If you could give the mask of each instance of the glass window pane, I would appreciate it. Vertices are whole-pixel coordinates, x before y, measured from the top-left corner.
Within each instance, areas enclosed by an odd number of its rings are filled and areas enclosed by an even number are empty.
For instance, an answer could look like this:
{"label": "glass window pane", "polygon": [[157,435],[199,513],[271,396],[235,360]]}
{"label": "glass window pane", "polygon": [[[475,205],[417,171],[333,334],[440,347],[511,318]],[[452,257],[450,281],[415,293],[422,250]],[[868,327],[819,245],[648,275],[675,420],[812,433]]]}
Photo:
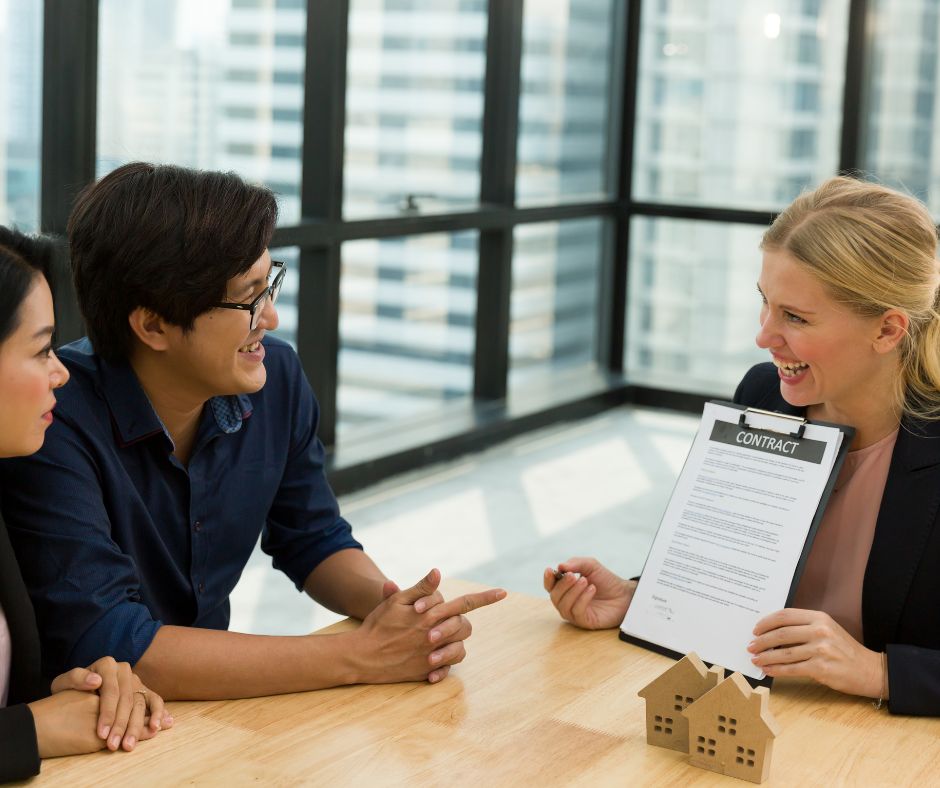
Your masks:
{"label": "glass window pane", "polygon": [[555,371],[594,367],[597,351],[597,316],[599,309],[599,285],[605,223],[598,218],[573,221],[516,226],[514,233],[513,283],[511,299],[510,354],[510,387],[522,386]]}
{"label": "glass window pane", "polygon": [[338,440],[344,440],[357,426],[390,423],[429,411],[444,402],[468,396],[472,390],[478,232],[432,234],[403,238],[347,242],[342,250],[339,376],[337,399]]}
{"label": "glass window pane", "polygon": [[351,217],[448,210],[476,205],[479,197],[479,171],[487,20],[485,0],[353,0],[350,5],[345,147],[344,214]]}
{"label": "glass window pane", "polygon": [[626,369],[630,382],[657,387],[730,397],[741,378],[752,364],[769,360],[768,352],[758,349],[754,341],[759,327],[760,298],[756,288],[761,263],[760,240],[765,227],[684,220],[637,218],[632,221],[627,329]]}
{"label": "glass window pane", "polygon": [[6,0],[0,3],[0,223],[17,226],[23,230],[36,230],[39,224],[40,152],[42,85],[42,43],[43,3],[32,0]]}
{"label": "glass window pane", "polygon": [[938,41],[940,37],[940,11],[936,2],[925,0],[877,0],[873,3],[872,24],[872,51],[867,100],[866,157],[863,170],[873,173],[882,182],[911,192],[927,203],[934,215],[940,215],[940,126],[938,122]]}
{"label": "glass window pane", "polygon": [[273,260],[278,260],[286,263],[287,272],[283,281],[276,305],[279,322],[278,328],[272,334],[288,342],[296,348],[297,322],[297,294],[299,278],[299,249],[295,247],[270,248],[270,253]]}
{"label": "glass window pane", "polygon": [[262,0],[199,0],[100,0],[97,169],[100,176],[127,161],[140,160],[238,172],[249,181],[265,183],[280,195],[282,223],[298,221],[301,162],[305,12],[305,3]]}
{"label": "glass window pane", "polygon": [[847,23],[848,0],[822,0],[810,3],[794,0],[648,0],[643,3],[633,192],[636,199],[762,209],[782,208],[804,188],[835,174],[838,166]]}
{"label": "glass window pane", "polygon": [[517,173],[517,202],[522,205],[548,201],[554,202],[606,197],[609,191],[607,180],[607,141],[611,63],[611,29],[614,13],[612,0],[542,0],[537,3],[527,2],[524,7],[523,45]]}

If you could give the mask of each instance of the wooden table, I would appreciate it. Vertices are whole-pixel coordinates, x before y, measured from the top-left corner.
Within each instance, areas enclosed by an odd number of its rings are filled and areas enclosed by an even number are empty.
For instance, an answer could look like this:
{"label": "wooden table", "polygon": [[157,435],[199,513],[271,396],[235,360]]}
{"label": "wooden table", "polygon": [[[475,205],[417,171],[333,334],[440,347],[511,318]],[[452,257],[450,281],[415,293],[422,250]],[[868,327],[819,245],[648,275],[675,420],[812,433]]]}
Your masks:
{"label": "wooden table", "polygon": [[[261,784],[491,786],[512,785],[745,785],[749,784],[688,766],[683,754],[645,744],[644,707],[636,692],[672,663],[666,658],[620,642],[614,631],[583,632],[561,622],[547,600],[513,593],[497,605],[474,612],[468,659],[439,685],[413,684],[353,687],[249,700],[171,704],[176,727],[140,745],[135,753],[102,753],[47,761],[34,785],[98,786],[102,785]],[[894,717],[859,698],[847,697],[804,681],[779,681],[771,692],[770,706],[780,725],[768,785],[927,785],[940,783],[940,719]],[[444,585],[448,597],[477,587],[454,580]],[[346,621],[324,631],[353,626]]]}

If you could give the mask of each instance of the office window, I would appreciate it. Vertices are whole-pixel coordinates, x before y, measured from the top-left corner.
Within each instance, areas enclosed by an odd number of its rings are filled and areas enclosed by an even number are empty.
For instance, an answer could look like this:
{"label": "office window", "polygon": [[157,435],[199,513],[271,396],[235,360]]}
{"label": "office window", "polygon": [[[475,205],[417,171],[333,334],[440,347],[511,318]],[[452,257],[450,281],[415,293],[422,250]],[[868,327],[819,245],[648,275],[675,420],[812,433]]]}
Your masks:
{"label": "office window", "polygon": [[796,0],[703,0],[693,3],[647,2],[643,4],[634,164],[634,197],[644,200],[762,209],[781,209],[802,190],[834,174],[838,167],[845,60],[848,0],[831,0],[805,4]]}
{"label": "office window", "polygon": [[305,46],[305,33],[302,32],[298,33],[286,32],[288,33],[275,33],[274,38],[274,42],[275,46],[302,48]]}
{"label": "office window", "polygon": [[406,0],[394,4],[377,0],[352,0],[350,7],[346,105],[344,214],[349,218],[438,211],[475,206],[479,198],[479,173],[487,17],[485,0]]}
{"label": "office window", "polygon": [[815,129],[795,129],[790,132],[790,141],[789,154],[795,160],[815,157],[817,146],[817,135]]}
{"label": "office window", "polygon": [[522,204],[565,201],[607,197],[609,193],[607,144],[610,107],[611,35],[614,7],[612,0],[543,0],[537,3],[525,2],[524,11],[519,130],[517,150],[517,203]]}
{"label": "office window", "polygon": [[[817,65],[820,61],[821,53],[820,38],[814,31],[799,34],[797,41],[797,61],[804,64]],[[815,16],[819,12],[812,12],[809,16]]]}
{"label": "office window", "polygon": [[247,46],[260,45],[262,40],[261,34],[254,32],[232,32],[229,36],[229,41],[232,45],[241,46]]}
{"label": "office window", "polygon": [[40,148],[41,133],[43,4],[34,0],[8,0],[0,3],[0,223],[17,226],[23,230],[36,230],[39,224]]}
{"label": "office window", "polygon": [[908,191],[926,202],[935,216],[940,216],[940,136],[937,93],[940,85],[937,63],[938,44],[940,40],[940,7],[931,0],[874,0],[872,11],[872,62],[869,70],[864,169],[883,183]]}
{"label": "office window", "polygon": [[100,0],[97,172],[100,176],[129,161],[142,160],[216,170],[234,170],[250,181],[269,185],[279,193],[282,223],[295,223],[300,217],[299,195],[301,168],[305,4],[248,0],[237,2],[189,2],[185,0]]}
{"label": "office window", "polygon": [[644,218],[632,219],[627,321],[626,372],[631,382],[657,387],[729,397],[751,364],[769,360],[768,352],[758,349],[754,341],[759,325],[760,300],[756,288],[761,266],[760,241],[764,227],[700,221]]}
{"label": "office window", "polygon": [[544,380],[545,374],[566,370],[594,368],[597,351],[596,331],[602,254],[606,225],[600,218],[516,226],[514,233],[513,284],[511,300],[510,353],[510,387],[514,388]]}
{"label": "office window", "polygon": [[446,402],[469,396],[472,390],[478,232],[433,234],[382,240],[364,240],[345,243],[342,252],[339,376],[337,400],[339,442],[363,426],[376,427],[426,414]]}

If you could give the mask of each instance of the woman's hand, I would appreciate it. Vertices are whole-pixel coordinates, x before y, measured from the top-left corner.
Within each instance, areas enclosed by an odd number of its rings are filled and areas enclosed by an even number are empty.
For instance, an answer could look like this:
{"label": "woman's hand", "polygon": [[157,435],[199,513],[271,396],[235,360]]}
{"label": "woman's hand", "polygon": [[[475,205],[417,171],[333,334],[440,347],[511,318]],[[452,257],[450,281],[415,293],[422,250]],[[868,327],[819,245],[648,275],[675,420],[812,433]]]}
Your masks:
{"label": "woman's hand", "polygon": [[[87,691],[61,690],[52,695],[28,704],[33,717],[36,730],[40,758],[48,758],[94,752],[105,748],[105,743],[96,731],[101,701],[98,695]],[[141,734],[141,741],[151,738],[156,734],[148,727],[144,727]]]}
{"label": "woman's hand", "polygon": [[881,697],[885,688],[882,655],[861,645],[825,612],[787,608],[760,619],[754,629],[755,638],[747,647],[755,655],[751,661],[772,677],[789,676],[808,677],[841,692],[875,698]]}
{"label": "woman's hand", "polygon": [[98,737],[107,743],[107,747],[113,751],[121,746],[128,751],[133,750],[138,741],[150,738],[161,729],[172,726],[174,720],[165,709],[162,698],[145,687],[127,662],[116,662],[112,657],[102,657],[86,669],[76,668],[60,675],[52,683],[52,694],[68,691],[97,692],[100,697],[99,711],[96,728]]}
{"label": "woman's hand", "polygon": [[636,581],[624,580],[603,566],[594,558],[572,558],[558,565],[558,571],[565,573],[561,579],[556,579],[555,571],[547,567],[543,576],[544,587],[562,618],[577,626],[587,629],[600,629],[618,627],[625,617],[637,585]]}
{"label": "woman's hand", "polygon": [[100,701],[98,695],[70,690],[64,690],[42,699],[28,704],[34,720],[40,758],[47,758],[95,752],[105,747],[105,743],[97,734],[96,730]]}

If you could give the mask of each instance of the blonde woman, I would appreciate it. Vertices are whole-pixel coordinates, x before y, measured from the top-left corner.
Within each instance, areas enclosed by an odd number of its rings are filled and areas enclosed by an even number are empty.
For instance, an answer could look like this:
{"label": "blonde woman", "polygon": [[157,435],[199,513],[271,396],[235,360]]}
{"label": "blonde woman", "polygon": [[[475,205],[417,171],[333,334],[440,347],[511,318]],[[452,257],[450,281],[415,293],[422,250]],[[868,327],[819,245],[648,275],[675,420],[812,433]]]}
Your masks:
{"label": "blonde woman", "polygon": [[[857,433],[814,543],[792,606],[758,621],[749,647],[755,663],[771,676],[808,676],[837,690],[888,702],[892,713],[940,715],[940,449],[940,281],[935,224],[925,207],[914,199],[884,187],[847,178],[834,178],[796,199],[775,221],[762,240],[763,262],[758,285],[762,305],[757,343],[772,359],[751,369],[737,388],[736,403],[852,425]],[[546,569],[544,584],[562,617],[583,628],[619,626],[632,598],[636,583],[619,578],[592,559],[573,559],[559,565],[563,578]]]}

